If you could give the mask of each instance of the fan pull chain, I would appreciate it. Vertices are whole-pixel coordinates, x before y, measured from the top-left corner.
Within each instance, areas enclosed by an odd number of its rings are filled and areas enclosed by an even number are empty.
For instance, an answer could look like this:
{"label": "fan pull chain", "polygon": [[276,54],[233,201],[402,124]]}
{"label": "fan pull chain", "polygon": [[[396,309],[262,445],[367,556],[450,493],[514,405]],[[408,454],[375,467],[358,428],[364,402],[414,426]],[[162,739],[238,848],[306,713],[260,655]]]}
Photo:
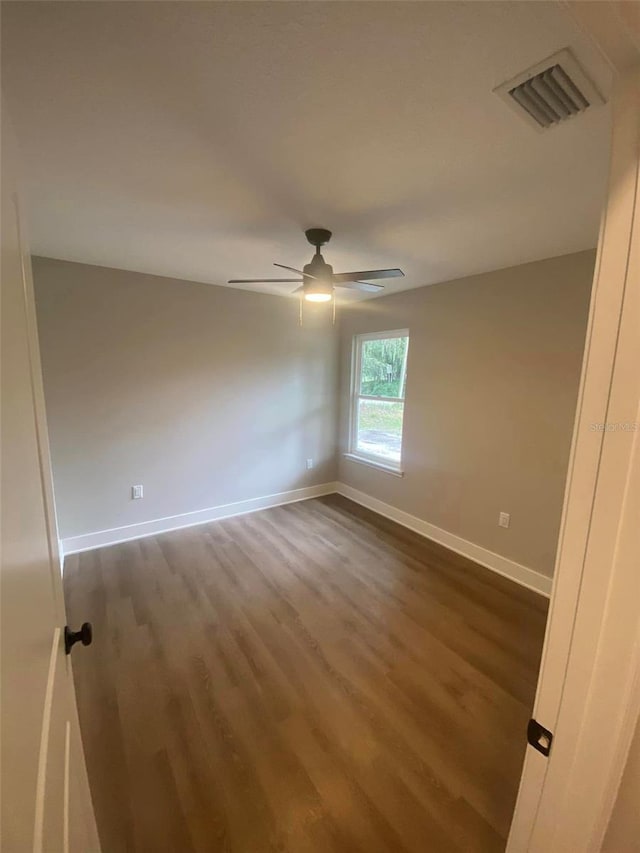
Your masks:
{"label": "fan pull chain", "polygon": [[335,326],[336,318],[336,296],[334,291],[332,302],[333,303],[332,312],[332,325]]}
{"label": "fan pull chain", "polygon": [[301,293],[300,296],[299,317],[299,326],[302,327],[303,325],[303,311],[304,293]]}

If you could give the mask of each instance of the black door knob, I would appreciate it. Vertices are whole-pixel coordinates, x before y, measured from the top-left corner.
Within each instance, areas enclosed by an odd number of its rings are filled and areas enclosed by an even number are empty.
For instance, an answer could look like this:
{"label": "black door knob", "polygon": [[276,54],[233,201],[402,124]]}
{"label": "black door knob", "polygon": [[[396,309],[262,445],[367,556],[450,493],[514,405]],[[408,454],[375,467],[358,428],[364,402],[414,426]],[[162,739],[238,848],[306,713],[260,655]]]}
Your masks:
{"label": "black door knob", "polygon": [[73,632],[67,625],[64,632],[65,648],[66,655],[70,654],[72,648],[75,643],[79,641],[85,646],[91,645],[92,639],[92,627],[90,623],[86,622],[82,624],[80,631]]}

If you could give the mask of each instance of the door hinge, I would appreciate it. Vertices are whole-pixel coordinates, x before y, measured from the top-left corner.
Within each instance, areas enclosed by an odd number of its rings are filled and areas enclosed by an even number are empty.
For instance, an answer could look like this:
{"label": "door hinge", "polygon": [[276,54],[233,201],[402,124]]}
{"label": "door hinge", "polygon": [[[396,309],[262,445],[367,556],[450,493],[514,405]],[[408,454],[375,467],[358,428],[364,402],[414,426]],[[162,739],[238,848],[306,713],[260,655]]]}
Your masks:
{"label": "door hinge", "polygon": [[553,734],[534,719],[530,719],[527,730],[527,739],[529,744],[544,755],[549,756],[553,739]]}

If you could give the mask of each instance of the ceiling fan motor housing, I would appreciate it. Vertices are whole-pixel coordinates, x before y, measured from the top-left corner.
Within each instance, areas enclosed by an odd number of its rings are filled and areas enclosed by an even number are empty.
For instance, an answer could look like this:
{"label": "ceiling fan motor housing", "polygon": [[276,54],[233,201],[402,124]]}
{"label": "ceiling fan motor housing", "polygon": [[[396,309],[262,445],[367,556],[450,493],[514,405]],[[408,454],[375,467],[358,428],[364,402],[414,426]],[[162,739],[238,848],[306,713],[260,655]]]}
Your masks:
{"label": "ceiling fan motor housing", "polygon": [[333,267],[324,261],[322,255],[318,252],[313,258],[311,262],[307,264],[303,267],[304,279],[304,291],[305,295],[312,294],[327,294],[331,295],[333,292]]}

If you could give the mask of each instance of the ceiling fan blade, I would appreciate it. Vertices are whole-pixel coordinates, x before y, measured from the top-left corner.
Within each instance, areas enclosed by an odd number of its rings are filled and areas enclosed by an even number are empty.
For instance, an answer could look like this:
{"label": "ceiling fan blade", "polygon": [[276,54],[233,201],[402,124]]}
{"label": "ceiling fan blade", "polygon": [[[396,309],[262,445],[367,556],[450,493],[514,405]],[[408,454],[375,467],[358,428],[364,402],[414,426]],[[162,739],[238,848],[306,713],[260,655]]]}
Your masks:
{"label": "ceiling fan blade", "polygon": [[292,291],[292,294],[296,294],[300,293],[304,291],[304,286],[302,286],[296,289],[297,290]]}
{"label": "ceiling fan blade", "polygon": [[317,280],[315,276],[309,274],[288,266],[276,263],[274,263],[275,266],[297,273],[311,279]]}
{"label": "ceiling fan blade", "polygon": [[298,279],[283,279],[261,279],[239,280],[228,280],[227,284],[238,284],[261,283],[298,283],[302,280]]}
{"label": "ceiling fan blade", "polygon": [[336,282],[336,286],[343,288],[369,292],[378,292],[384,289],[384,285],[370,284],[365,282],[355,281],[349,281],[347,282]]}
{"label": "ceiling fan blade", "polygon": [[301,271],[292,267],[277,263],[274,263],[273,265],[296,273],[300,275],[304,275],[305,274]]}
{"label": "ceiling fan blade", "polygon": [[398,268],[389,269],[373,270],[350,272],[335,274],[333,276],[334,283],[366,280],[373,279],[383,279],[399,277],[404,277],[403,271]]}

